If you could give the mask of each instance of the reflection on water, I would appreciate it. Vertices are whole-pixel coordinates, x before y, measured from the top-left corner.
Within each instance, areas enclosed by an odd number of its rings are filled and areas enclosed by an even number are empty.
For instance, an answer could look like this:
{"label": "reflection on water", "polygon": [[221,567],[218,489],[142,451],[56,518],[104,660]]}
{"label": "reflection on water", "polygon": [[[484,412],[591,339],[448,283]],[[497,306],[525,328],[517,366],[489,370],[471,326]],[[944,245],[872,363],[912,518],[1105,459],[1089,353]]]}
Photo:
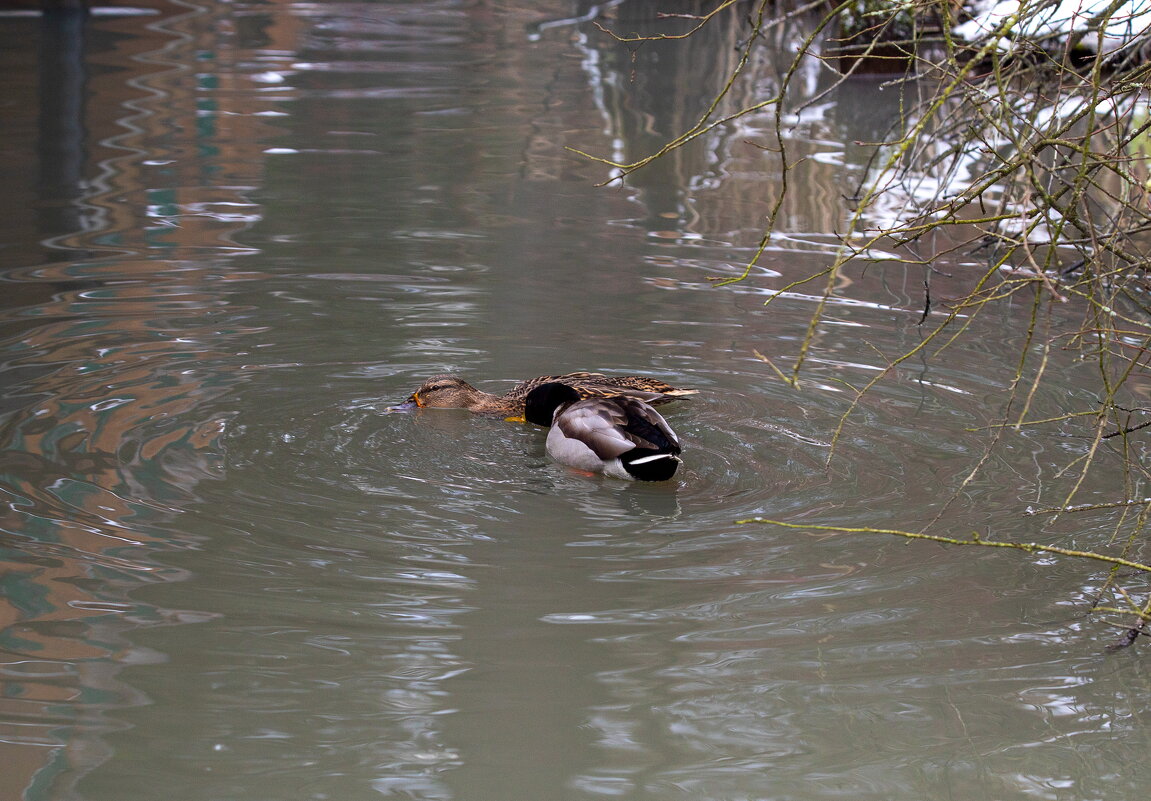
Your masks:
{"label": "reflection on water", "polygon": [[159,656],[126,640],[123,632],[143,626],[197,622],[210,614],[135,603],[127,593],[146,584],[186,579],[187,571],[164,563],[158,555],[171,550],[197,547],[197,539],[170,528],[179,508],[195,497],[198,482],[220,473],[223,462],[216,442],[229,413],[207,411],[207,405],[237,383],[238,371],[219,364],[220,348],[242,337],[245,329],[217,314],[220,297],[197,289],[204,271],[156,261],[56,265],[8,274],[14,280],[42,282],[62,288],[49,301],[7,316],[20,333],[5,342],[5,371],[19,379],[6,395],[0,437],[3,452],[5,596],[10,602],[2,642],[10,671],[5,696],[11,701],[9,741],[32,746],[69,746],[58,758],[38,769],[34,750],[20,752],[20,765],[29,764],[28,777],[59,769],[68,784],[75,772],[105,759],[107,749],[85,738],[123,726],[103,717],[107,708],[148,702],[139,691],[119,681],[114,665],[155,662]]}
{"label": "reflection on water", "polygon": [[[791,389],[761,359],[794,355],[807,330],[812,294],[782,287],[826,263],[844,192],[861,167],[850,142],[875,139],[888,97],[863,81],[815,108],[786,132],[811,191],[790,196],[784,227],[749,283],[717,291],[709,279],[737,274],[779,187],[771,154],[745,143],[760,121],[702,138],[622,188],[595,189],[603,171],[564,147],[637,158],[695,121],[720,79],[713,54],[733,60],[745,27],[734,15],[688,42],[616,43],[587,22],[588,4],[156,3],[153,15],[77,18],[0,17],[15,47],[0,53],[2,95],[14,99],[4,134],[3,308],[0,312],[0,588],[0,794],[31,799],[195,798],[953,798],[1143,798],[1147,739],[1141,651],[1104,656],[1109,634],[1083,615],[1101,579],[1080,565],[734,524],[741,517],[915,528],[942,514],[941,529],[1095,547],[1115,524],[1102,510],[1059,522],[1016,514],[1023,504],[1057,504],[1076,479],[1064,469],[1090,442],[1074,424],[1010,433],[975,480],[964,482],[986,445],[967,430],[998,421],[1028,309],[985,310],[946,362],[906,360],[860,401],[825,468],[837,423],[862,385],[921,340],[922,275],[894,261],[844,271],[841,296],[814,337],[804,384]],[[576,369],[651,374],[703,392],[666,410],[685,443],[685,465],[673,481],[650,487],[575,474],[545,458],[540,430],[452,410],[385,413],[430,374],[452,370],[490,391],[534,375]],[[1078,365],[1053,352],[1067,384],[1043,386],[1031,401],[1035,418],[1092,403]],[[642,2],[598,6],[613,30],[643,29],[651,8]],[[777,85],[779,64],[764,55],[731,103]],[[1115,500],[1102,476],[1084,482],[1080,500]],[[814,94],[825,80],[816,68],[795,86]],[[778,29],[780,59],[799,29]]]}

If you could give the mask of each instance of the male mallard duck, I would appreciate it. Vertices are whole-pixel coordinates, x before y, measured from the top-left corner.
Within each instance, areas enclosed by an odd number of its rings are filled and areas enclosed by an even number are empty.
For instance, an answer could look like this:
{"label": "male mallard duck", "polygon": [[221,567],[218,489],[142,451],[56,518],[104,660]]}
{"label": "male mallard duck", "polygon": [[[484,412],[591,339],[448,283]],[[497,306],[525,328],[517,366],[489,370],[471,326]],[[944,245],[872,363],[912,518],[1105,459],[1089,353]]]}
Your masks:
{"label": "male mallard duck", "polygon": [[678,438],[661,415],[649,405],[638,398],[625,396],[582,398],[574,386],[551,382],[534,387],[526,396],[525,415],[529,422],[549,427],[545,449],[553,459],[568,466],[629,480],[657,481],[671,479],[680,464],[681,447]]}
{"label": "male mallard duck", "polygon": [[681,396],[696,394],[697,390],[677,389],[660,380],[641,376],[606,376],[598,373],[574,372],[561,375],[542,376],[520,383],[502,396],[493,395],[477,389],[458,377],[449,375],[439,375],[429,378],[400,405],[393,409],[408,409],[416,407],[449,408],[464,408],[473,412],[509,416],[523,416],[525,398],[534,389],[546,383],[559,383],[573,387],[581,398],[610,397],[623,395],[638,398],[653,405],[667,402]]}

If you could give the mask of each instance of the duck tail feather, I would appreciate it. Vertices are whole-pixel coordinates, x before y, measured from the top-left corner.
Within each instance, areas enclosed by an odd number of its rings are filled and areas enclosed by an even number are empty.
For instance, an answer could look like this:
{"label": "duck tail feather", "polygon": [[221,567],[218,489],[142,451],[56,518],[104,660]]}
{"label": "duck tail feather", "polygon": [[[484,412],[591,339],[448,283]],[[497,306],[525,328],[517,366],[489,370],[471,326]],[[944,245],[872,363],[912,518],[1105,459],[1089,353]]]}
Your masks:
{"label": "duck tail feather", "polygon": [[647,481],[657,481],[668,480],[674,475],[682,461],[676,453],[665,451],[654,452],[647,448],[636,448],[620,456],[620,460],[628,474],[638,480]]}

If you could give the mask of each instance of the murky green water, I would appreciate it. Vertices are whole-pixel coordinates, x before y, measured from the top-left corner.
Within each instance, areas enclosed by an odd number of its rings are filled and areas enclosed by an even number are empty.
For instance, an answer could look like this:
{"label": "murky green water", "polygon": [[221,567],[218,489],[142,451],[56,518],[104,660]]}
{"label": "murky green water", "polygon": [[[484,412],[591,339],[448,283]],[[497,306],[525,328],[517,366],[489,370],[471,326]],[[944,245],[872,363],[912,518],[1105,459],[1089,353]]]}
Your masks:
{"label": "murky green water", "polygon": [[[842,197],[861,166],[853,141],[877,139],[894,98],[866,79],[827,101],[789,133],[809,186],[784,209],[784,231],[746,283],[717,290],[709,279],[739,274],[779,187],[772,154],[751,145],[756,124],[705,139],[620,188],[595,188],[606,172],[564,148],[633,158],[690,123],[721,80],[713,60],[740,32],[733,26],[681,46],[611,44],[569,4],[385,3],[158,4],[151,15],[93,18],[79,28],[34,17],[0,17],[3,307],[0,316],[0,589],[0,797],[29,799],[589,799],[1145,799],[1151,679],[1145,646],[1109,654],[1115,631],[1086,615],[1104,570],[1069,560],[735,523],[753,515],[800,523],[916,529],[939,517],[933,531],[1103,548],[1115,529],[1110,509],[1056,522],[1022,511],[1061,504],[1090,440],[1071,424],[1006,433],[976,479],[963,482],[982,457],[1002,413],[1030,312],[1026,301],[986,308],[943,360],[909,359],[862,399],[824,469],[836,426],[858,388],[924,337],[943,306],[922,326],[923,273],[895,262],[851,269],[815,338],[801,387],[790,389],[755,352],[787,364],[803,341],[818,290],[802,287],[764,306],[771,293],[827,263]],[[685,443],[685,468],[668,484],[634,485],[575,474],[548,461],[538,429],[451,411],[386,414],[429,374],[451,370],[492,391],[533,375],[579,369],[652,374],[702,393],[665,410]],[[1030,417],[1055,416],[1093,403],[1092,367],[1056,347]],[[1124,474],[1110,453],[1077,495],[1079,502],[1119,500]],[[957,291],[970,265],[940,265],[935,298]],[[1078,323],[1073,303],[1050,319],[1050,333]],[[624,4],[612,20],[634,26],[649,10]]]}

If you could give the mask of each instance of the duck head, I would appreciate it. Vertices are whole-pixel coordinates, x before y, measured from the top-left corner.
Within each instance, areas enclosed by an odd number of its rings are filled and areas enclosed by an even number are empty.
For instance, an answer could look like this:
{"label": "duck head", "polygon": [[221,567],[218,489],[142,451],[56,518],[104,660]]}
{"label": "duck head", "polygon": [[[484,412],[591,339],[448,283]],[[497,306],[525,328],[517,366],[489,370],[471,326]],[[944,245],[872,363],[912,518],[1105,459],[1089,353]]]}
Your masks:
{"label": "duck head", "polygon": [[533,389],[526,395],[524,416],[528,422],[545,427],[551,426],[557,409],[564,405],[579,401],[581,397],[578,391],[569,385],[555,382],[548,382]]}
{"label": "duck head", "polygon": [[395,410],[404,410],[416,408],[472,408],[479,402],[483,400],[486,395],[458,377],[447,375],[437,375],[429,378],[402,403],[390,409]]}

